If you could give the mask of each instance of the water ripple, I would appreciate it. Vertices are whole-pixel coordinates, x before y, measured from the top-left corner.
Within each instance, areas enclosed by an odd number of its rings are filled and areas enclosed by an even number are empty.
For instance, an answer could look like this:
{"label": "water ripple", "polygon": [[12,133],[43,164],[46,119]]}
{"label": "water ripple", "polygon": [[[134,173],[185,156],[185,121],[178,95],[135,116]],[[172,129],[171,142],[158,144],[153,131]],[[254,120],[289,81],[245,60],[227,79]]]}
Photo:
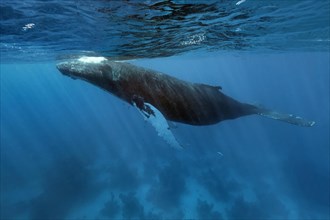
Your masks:
{"label": "water ripple", "polygon": [[12,0],[3,0],[0,4],[0,42],[1,61],[38,59],[49,60],[67,53],[95,53],[120,59],[162,57],[185,53],[197,50],[206,51],[251,51],[255,52],[274,51],[329,51],[329,1],[299,1],[295,0],[281,1],[231,1],[227,0],[217,1],[149,1],[69,0],[56,1],[28,0],[24,1]]}

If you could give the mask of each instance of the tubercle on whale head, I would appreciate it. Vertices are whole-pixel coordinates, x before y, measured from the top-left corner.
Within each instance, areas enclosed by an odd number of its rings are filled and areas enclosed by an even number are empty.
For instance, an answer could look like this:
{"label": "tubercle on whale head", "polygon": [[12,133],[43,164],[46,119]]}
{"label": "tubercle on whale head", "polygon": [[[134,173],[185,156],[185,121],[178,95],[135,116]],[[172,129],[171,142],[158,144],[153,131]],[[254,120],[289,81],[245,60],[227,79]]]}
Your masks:
{"label": "tubercle on whale head", "polygon": [[68,76],[74,79],[80,79],[88,81],[96,80],[94,79],[98,78],[103,77],[103,73],[105,69],[107,73],[112,71],[110,66],[106,64],[107,59],[103,57],[88,57],[84,56],[77,59],[74,59],[58,63],[56,66],[59,71],[64,75]]}

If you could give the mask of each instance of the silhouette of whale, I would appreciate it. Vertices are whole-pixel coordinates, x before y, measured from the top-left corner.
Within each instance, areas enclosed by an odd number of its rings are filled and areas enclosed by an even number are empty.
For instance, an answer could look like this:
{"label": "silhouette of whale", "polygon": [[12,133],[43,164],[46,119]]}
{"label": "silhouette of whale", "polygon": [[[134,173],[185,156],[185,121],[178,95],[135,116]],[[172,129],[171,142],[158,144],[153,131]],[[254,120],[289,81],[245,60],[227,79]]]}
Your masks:
{"label": "silhouette of whale", "polygon": [[282,121],[296,125],[308,127],[313,126],[315,122],[302,119],[303,118],[289,114],[285,114],[274,111],[246,103],[242,103],[228,96],[221,92],[221,87],[189,82],[181,80],[169,75],[152,70],[136,66],[125,62],[117,61],[111,61],[103,57],[81,57],[56,64],[58,69],[64,74],[74,79],[80,79],[88,82],[114,95],[136,107],[142,112],[145,117],[155,116],[155,108],[163,115],[166,120],[193,125],[211,125],[226,120],[240,117],[255,114]]}

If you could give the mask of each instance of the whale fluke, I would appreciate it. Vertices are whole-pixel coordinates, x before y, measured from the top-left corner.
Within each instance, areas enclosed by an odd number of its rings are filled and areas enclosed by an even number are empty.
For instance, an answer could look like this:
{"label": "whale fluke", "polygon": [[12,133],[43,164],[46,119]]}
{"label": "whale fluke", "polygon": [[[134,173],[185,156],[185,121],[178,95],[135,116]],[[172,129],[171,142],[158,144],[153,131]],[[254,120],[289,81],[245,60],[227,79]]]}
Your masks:
{"label": "whale fluke", "polygon": [[295,125],[301,126],[304,127],[312,127],[315,123],[315,121],[311,121],[307,120],[295,115],[291,114],[282,113],[264,108],[257,108],[256,113],[256,114],[269,118],[281,121]]}

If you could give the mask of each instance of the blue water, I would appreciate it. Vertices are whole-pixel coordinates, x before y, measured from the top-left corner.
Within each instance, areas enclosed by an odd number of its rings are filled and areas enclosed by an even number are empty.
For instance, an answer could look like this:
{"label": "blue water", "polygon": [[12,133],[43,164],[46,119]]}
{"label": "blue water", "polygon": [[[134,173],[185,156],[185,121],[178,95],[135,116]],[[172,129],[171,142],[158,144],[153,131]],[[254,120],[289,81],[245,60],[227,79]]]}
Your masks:
{"label": "blue water", "polygon": [[[246,1],[238,5],[236,1],[224,1],[222,9],[220,3],[187,5],[188,1],[153,3],[147,0],[139,3],[98,1],[4,1],[0,3],[1,47],[1,107],[0,218],[5,220],[18,219],[241,219],[288,219],[292,220],[309,219],[329,219],[329,183],[329,93],[330,52],[329,47],[329,1],[271,1],[260,10],[261,1]],[[129,60],[133,64],[160,71],[188,81],[222,86],[223,92],[241,101],[257,104],[283,112],[292,113],[317,122],[313,127],[300,127],[257,116],[250,116],[222,122],[211,126],[192,126],[176,123],[171,129],[180,143],[184,146],[184,150],[173,149],[164,141],[136,109],[113,96],[85,82],[63,76],[55,67],[57,60],[72,54],[99,54],[121,59],[142,57],[143,59]],[[153,43],[135,33],[154,27],[162,29],[162,24],[150,24],[158,16],[172,31],[172,35],[158,37],[165,43],[156,48],[157,40]],[[233,35],[223,42],[221,33],[228,35],[227,30],[216,29],[217,19],[227,21],[225,28],[249,26],[249,32],[241,36]],[[276,19],[270,20],[260,29],[255,19],[267,15]],[[128,20],[125,27],[113,26],[109,24],[124,18]],[[98,35],[91,36],[90,24],[99,24]],[[191,21],[198,19],[210,24],[206,27]],[[241,12],[241,20],[229,20]],[[99,29],[105,22],[109,21],[108,28]],[[196,29],[192,36],[185,28]],[[91,22],[78,25],[78,19]],[[275,29],[282,21],[285,25],[279,30]],[[179,38],[185,47],[177,47]],[[139,16],[147,16],[145,21],[138,20]],[[93,11],[99,16],[94,16],[87,11]],[[205,27],[197,36],[199,27]],[[11,24],[18,24],[11,28],[7,28]],[[244,48],[239,39],[244,40]],[[76,16],[77,20],[67,19]],[[145,15],[147,9],[151,14]],[[34,23],[31,27],[24,25]]]}
{"label": "blue water", "polygon": [[313,1],[309,0],[247,0],[240,4],[235,0],[208,0],[188,1],[184,0],[172,1],[119,1],[93,0],[25,0],[0,0],[0,32],[0,50],[2,54],[2,59],[8,62],[18,61],[52,60],[59,57],[65,57],[69,54],[99,54],[117,59],[149,58],[170,56],[192,52],[237,51],[257,52],[262,51],[282,52],[287,51],[328,51],[330,38],[329,15],[330,5],[328,0]]}

